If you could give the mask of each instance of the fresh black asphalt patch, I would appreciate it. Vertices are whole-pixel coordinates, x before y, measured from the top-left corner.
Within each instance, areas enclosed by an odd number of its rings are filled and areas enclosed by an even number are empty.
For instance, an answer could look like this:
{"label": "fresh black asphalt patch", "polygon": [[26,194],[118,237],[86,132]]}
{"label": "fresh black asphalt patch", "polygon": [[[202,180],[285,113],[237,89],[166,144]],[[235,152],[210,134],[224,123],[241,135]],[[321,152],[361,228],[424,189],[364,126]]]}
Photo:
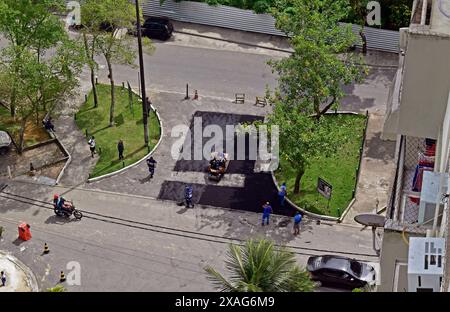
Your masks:
{"label": "fresh black asphalt patch", "polygon": [[[246,145],[246,160],[231,160],[226,174],[241,174],[245,176],[244,187],[238,187],[220,186],[212,182],[205,184],[189,184],[193,186],[193,202],[196,204],[227,208],[246,211],[257,212],[262,212],[262,205],[269,200],[273,208],[273,213],[288,216],[294,216],[296,209],[286,202],[285,207],[281,207],[278,202],[277,190],[274,184],[270,173],[260,172],[258,173],[254,172],[255,160],[248,160],[248,139]],[[250,123],[258,120],[262,120],[262,117],[247,115],[228,114],[211,112],[196,112],[193,117],[201,117],[203,129],[209,125],[215,124],[222,128],[224,134],[226,125],[237,125],[241,123]],[[160,199],[171,200],[179,202],[183,201],[184,195],[184,190],[187,183],[176,181],[165,181],[162,186],[158,198]],[[204,172],[206,179],[207,173],[207,169],[209,160],[178,160],[173,171],[192,172]],[[193,118],[190,128],[193,141]],[[202,146],[206,142],[208,138],[203,139]],[[191,153],[193,154],[193,144],[192,142]],[[236,154],[236,143],[235,145],[235,156]]]}

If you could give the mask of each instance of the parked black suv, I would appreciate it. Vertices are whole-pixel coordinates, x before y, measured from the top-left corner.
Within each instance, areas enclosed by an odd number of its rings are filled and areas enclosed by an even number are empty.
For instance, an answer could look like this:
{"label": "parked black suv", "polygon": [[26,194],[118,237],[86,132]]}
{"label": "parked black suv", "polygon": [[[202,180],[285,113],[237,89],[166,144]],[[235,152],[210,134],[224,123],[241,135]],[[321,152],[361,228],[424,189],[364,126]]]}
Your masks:
{"label": "parked black suv", "polygon": [[165,17],[148,17],[145,21],[142,27],[142,34],[147,37],[152,38],[163,40],[169,39],[172,35],[173,30],[173,26],[169,18]]}

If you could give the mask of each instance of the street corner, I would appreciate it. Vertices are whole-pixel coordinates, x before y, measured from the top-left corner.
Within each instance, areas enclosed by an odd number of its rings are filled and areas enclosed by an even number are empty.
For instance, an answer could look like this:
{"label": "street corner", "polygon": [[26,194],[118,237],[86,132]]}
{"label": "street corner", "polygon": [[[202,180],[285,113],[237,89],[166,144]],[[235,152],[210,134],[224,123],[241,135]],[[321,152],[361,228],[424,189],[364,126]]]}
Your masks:
{"label": "street corner", "polygon": [[0,292],[38,292],[38,284],[35,276],[31,269],[26,266],[20,261],[16,258],[10,254],[2,251],[0,251],[0,269],[2,273],[2,281],[0,284]]}

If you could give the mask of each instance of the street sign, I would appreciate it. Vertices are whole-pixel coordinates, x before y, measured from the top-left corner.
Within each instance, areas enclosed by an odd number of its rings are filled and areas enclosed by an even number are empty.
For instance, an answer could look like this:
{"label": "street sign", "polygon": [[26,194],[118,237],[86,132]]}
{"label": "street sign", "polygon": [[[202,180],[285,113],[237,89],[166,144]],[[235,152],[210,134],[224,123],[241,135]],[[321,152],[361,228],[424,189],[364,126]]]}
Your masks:
{"label": "street sign", "polygon": [[331,199],[332,193],[332,185],[327,182],[319,177],[318,179],[317,190],[319,193],[327,199]]}

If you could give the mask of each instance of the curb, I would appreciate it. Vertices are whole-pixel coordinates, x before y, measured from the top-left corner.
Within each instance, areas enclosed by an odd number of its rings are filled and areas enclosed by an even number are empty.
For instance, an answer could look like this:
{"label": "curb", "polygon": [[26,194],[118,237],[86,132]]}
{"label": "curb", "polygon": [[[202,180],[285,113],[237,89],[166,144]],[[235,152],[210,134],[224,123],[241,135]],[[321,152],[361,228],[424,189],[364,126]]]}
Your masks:
{"label": "curb", "polygon": [[[160,136],[159,140],[152,150],[146,155],[141,159],[121,169],[101,176],[93,178],[87,180],[87,183],[97,182],[97,181],[116,175],[121,173],[138,165],[145,160],[154,153],[159,146],[163,138],[164,134],[164,130],[162,121],[160,115],[158,111],[153,105],[154,104],[150,104],[151,109],[155,112],[157,118],[160,125]],[[139,94],[133,89],[131,90],[140,98]]]}
{"label": "curb", "polygon": [[188,35],[204,38],[211,39],[219,41],[227,42],[236,44],[249,46],[264,49],[276,51],[280,52],[291,53],[294,51],[290,50],[289,50],[271,47],[248,43],[245,42],[226,39],[210,36],[194,33],[183,31],[179,31],[175,30],[172,32]]}
{"label": "curb", "polygon": [[[289,50],[272,47],[258,45],[245,42],[221,38],[210,36],[194,33],[183,31],[174,30],[173,33],[178,33],[198,37],[215,40],[225,42],[253,47],[263,49],[292,54],[294,52],[291,50]],[[390,65],[368,64],[367,62],[366,66],[376,68],[394,69],[398,69],[398,65]],[[373,51],[394,54],[398,53],[391,52],[375,49],[367,49]]]}
{"label": "curb", "polygon": [[[315,213],[310,212],[298,206],[287,197],[284,199],[296,209],[303,213],[304,215],[321,220],[327,221],[331,221],[339,223],[342,223],[345,217],[353,206],[356,200],[355,196],[350,202],[346,208],[342,213],[340,217],[333,217],[324,215],[320,215]],[[362,116],[362,114],[350,111],[339,111],[334,112],[328,112],[324,114],[345,114]],[[272,180],[278,192],[280,191],[279,185],[274,173],[274,171],[271,171]],[[365,138],[366,134],[365,133],[363,139],[365,143]],[[360,161],[361,163],[361,158]]]}
{"label": "curb", "polygon": [[21,262],[20,260],[13,256],[9,253],[7,253],[0,251],[0,255],[2,255],[20,269],[25,274],[27,278],[26,281],[27,285],[31,290],[31,292],[38,292],[39,290],[38,284],[35,276],[31,269]]}
{"label": "curb", "polygon": [[[71,163],[72,159],[71,155],[65,146],[64,146],[55,133],[46,129],[46,131],[49,135],[50,137],[54,138],[54,140],[59,147],[62,148],[63,151],[66,155],[67,160],[64,166],[61,170],[55,182],[55,185],[58,185],[68,165]],[[50,112],[49,112],[45,115],[44,120],[46,120],[49,116]]]}

